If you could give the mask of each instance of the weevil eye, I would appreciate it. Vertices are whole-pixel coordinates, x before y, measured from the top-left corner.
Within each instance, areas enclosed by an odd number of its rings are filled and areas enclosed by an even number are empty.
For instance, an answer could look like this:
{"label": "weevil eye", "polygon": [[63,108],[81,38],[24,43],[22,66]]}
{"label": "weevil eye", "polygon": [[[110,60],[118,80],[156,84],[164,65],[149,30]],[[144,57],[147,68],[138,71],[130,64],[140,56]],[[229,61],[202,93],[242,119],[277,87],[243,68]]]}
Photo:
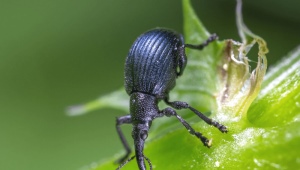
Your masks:
{"label": "weevil eye", "polygon": [[140,134],[140,138],[143,140],[146,140],[148,136],[148,134],[146,130],[142,130]]}

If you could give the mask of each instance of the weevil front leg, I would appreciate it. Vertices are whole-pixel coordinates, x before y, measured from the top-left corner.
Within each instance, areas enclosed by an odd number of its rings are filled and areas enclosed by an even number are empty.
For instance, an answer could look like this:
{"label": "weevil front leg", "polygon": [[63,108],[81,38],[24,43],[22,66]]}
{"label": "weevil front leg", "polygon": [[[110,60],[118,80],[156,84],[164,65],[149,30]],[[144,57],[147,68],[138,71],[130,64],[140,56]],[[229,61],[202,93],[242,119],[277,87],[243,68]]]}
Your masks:
{"label": "weevil front leg", "polygon": [[126,139],[121,130],[120,125],[125,124],[130,124],[132,123],[131,116],[132,115],[125,115],[127,116],[118,117],[116,120],[116,128],[121,141],[126,151],[126,154],[118,160],[117,159],[116,163],[121,163],[125,161],[129,156],[131,154],[131,150],[126,140]]}
{"label": "weevil front leg", "polygon": [[182,117],[177,114],[175,110],[169,107],[165,109],[164,109],[160,112],[161,116],[164,115],[169,117],[171,116],[175,116],[185,127],[189,132],[190,134],[194,135],[201,140],[204,145],[208,147],[212,146],[211,145],[211,141],[209,140],[199,132],[196,132]]}
{"label": "weevil front leg", "polygon": [[166,104],[167,104],[172,107],[176,109],[189,109],[194,112],[194,113],[208,124],[213,126],[217,128],[223,133],[227,133],[228,131],[226,127],[226,126],[223,125],[218,122],[213,120],[209,118],[199,111],[194,108],[190,106],[185,102],[177,101],[171,102],[167,100],[169,99],[165,99]]}

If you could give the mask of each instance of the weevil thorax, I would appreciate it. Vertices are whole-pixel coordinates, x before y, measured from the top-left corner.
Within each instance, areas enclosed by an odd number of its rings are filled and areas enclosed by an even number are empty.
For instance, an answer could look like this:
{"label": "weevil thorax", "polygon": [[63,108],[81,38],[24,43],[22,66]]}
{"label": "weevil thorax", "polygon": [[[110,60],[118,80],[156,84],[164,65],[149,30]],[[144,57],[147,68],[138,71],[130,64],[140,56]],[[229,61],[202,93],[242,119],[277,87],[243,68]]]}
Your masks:
{"label": "weevil thorax", "polygon": [[126,59],[125,66],[125,87],[126,91],[129,95],[135,92],[142,92],[153,95],[157,97],[162,99],[166,97],[170,90],[174,88],[177,76],[177,72],[179,60],[179,53],[178,51],[181,46],[183,46],[183,39],[181,35],[173,31],[164,29],[153,29],[141,35],[137,39],[133,44],[130,50]]}
{"label": "weevil thorax", "polygon": [[130,95],[130,113],[132,117],[133,126],[134,125],[143,124],[148,127],[150,127],[152,121],[158,113],[159,110],[157,104],[158,106],[158,100],[155,96],[147,94],[140,92],[135,92]]}

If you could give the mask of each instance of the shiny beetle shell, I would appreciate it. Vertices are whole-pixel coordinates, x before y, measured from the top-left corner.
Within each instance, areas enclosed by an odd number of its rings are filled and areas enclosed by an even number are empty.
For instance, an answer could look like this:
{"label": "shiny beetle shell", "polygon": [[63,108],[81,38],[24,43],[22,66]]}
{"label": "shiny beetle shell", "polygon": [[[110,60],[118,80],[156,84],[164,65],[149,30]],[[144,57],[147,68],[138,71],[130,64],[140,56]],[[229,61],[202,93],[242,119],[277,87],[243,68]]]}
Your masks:
{"label": "shiny beetle shell", "polygon": [[178,51],[180,47],[184,44],[183,40],[182,35],[170,30],[162,29],[155,29],[147,32],[138,37],[132,46],[127,57],[125,65],[125,88],[128,95],[132,94],[134,92],[143,92],[147,94],[155,95],[159,98],[164,98],[175,85],[175,81],[178,75],[177,70],[179,60]]}

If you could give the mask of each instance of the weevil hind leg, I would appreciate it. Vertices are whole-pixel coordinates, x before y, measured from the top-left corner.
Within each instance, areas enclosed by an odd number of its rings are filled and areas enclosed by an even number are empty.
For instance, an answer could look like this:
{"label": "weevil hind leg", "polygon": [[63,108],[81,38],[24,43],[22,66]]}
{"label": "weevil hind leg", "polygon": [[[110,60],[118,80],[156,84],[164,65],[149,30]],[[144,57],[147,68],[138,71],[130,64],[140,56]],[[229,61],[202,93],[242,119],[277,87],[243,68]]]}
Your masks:
{"label": "weevil hind leg", "polygon": [[217,33],[216,35],[215,33],[209,36],[207,40],[200,44],[195,45],[193,44],[184,44],[184,47],[192,49],[201,50],[205,47],[207,46],[212,42],[218,39]]}

